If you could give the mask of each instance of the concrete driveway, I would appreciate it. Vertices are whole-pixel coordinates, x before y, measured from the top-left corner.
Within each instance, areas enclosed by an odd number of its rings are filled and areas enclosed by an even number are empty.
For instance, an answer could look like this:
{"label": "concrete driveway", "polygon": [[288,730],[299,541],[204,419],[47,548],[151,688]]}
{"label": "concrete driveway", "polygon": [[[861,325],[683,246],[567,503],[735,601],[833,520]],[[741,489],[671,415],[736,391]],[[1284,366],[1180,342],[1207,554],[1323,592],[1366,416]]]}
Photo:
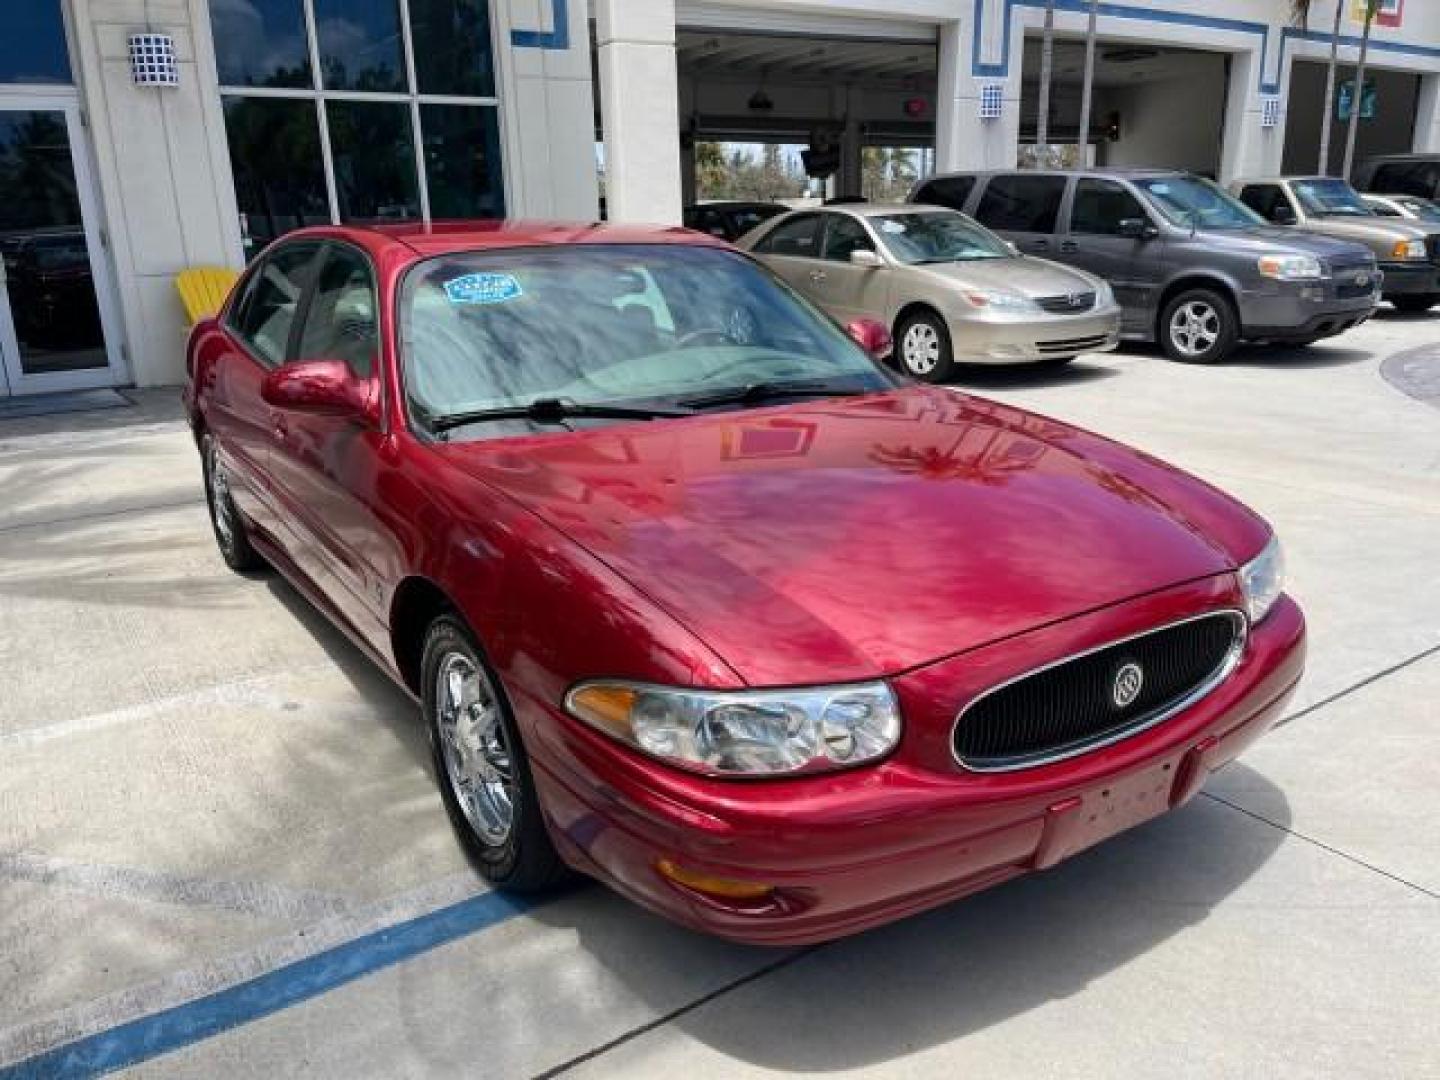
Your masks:
{"label": "concrete driveway", "polygon": [[1249,350],[1218,370],[1174,366],[1138,350],[1096,359],[1057,373],[980,373],[967,386],[1139,444],[1239,494],[1273,521],[1286,542],[1293,588],[1312,618],[1311,670],[1286,722],[1184,809],[1043,873],[859,938],[791,953],[736,947],[678,930],[590,884],[536,905],[488,894],[458,852],[433,787],[416,710],[278,578],[228,574],[215,553],[201,501],[197,460],[171,392],[139,394],[139,407],[0,424],[0,1077],[86,1075],[127,1066],[141,1076],[758,1076],[797,1073],[901,1076],[1440,1077],[1434,1022],[1440,1001],[1440,412],[1381,378],[1385,358],[1439,340],[1440,321],[1388,318],[1309,351]]}

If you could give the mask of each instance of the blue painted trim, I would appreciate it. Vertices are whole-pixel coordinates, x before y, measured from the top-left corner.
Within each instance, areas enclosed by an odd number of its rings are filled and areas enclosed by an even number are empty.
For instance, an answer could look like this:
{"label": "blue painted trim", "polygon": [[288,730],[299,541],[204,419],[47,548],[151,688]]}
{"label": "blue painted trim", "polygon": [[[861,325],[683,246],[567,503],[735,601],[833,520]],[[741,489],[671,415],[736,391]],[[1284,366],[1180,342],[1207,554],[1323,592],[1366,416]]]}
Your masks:
{"label": "blue painted trim", "polygon": [[517,48],[533,48],[563,51],[569,49],[570,45],[568,10],[568,0],[551,0],[551,30],[547,32],[535,30],[511,30],[511,46]]}
{"label": "blue painted trim", "polygon": [[[1279,94],[1281,89],[1278,78],[1284,70],[1285,52],[1292,39],[1328,43],[1329,33],[1284,26],[1281,32],[1275,81],[1266,78],[1271,26],[1267,23],[1144,8],[1122,3],[1102,2],[1097,7],[1101,16],[1256,35],[1261,41],[1259,72],[1259,88],[1261,94]],[[1008,79],[1014,10],[1018,7],[1043,8],[1045,0],[1005,0],[1002,57],[999,63],[987,63],[982,60],[982,29],[986,0],[974,0],[974,31],[972,37],[972,74],[977,78]],[[1422,46],[1371,38],[1370,50],[1440,60],[1440,47]],[[1056,0],[1057,10],[1081,13],[1089,12],[1088,0]],[[1341,45],[1358,48],[1360,37],[1341,34]]]}
{"label": "blue painted trim", "polygon": [[377,971],[505,921],[529,909],[530,903],[498,893],[488,892],[402,923],[374,932],[230,988],[52,1049],[0,1070],[0,1080],[59,1080],[98,1076],[192,1044],[295,1005]]}

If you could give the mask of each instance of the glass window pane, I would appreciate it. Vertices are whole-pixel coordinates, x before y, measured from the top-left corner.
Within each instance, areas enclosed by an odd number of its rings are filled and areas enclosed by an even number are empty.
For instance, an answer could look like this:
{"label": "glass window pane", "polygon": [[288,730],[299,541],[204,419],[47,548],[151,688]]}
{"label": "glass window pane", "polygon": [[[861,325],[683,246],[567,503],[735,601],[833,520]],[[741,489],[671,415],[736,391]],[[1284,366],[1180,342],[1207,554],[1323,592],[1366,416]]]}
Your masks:
{"label": "glass window pane", "polygon": [[402,92],[407,90],[397,0],[314,0],[314,13],[323,86],[327,89]]}
{"label": "glass window pane", "polygon": [[403,221],[420,216],[409,104],[330,100],[326,104],[336,185],[341,219],[347,222]]}
{"label": "glass window pane", "polygon": [[478,96],[492,96],[494,92],[493,58],[490,35],[489,0],[410,0],[409,11],[417,78],[420,93]]}
{"label": "glass window pane", "polygon": [[432,218],[502,218],[505,213],[497,112],[495,108],[446,105],[421,105],[421,120]]}
{"label": "glass window pane", "polygon": [[67,83],[71,81],[67,47],[59,0],[25,0],[19,3],[10,2],[0,5],[0,68],[0,83]]}
{"label": "glass window pane", "polygon": [[301,0],[210,0],[209,4],[219,80],[222,86],[307,87],[312,85],[308,48]]}
{"label": "glass window pane", "polygon": [[5,272],[0,277],[0,289],[6,289],[18,341],[21,372],[28,375],[106,366],[107,360],[65,117],[61,111],[0,111],[0,250]]}
{"label": "glass window pane", "polygon": [[225,97],[223,104],[238,206],[242,216],[242,231],[246,237],[247,256],[256,252],[282,233],[305,226],[330,223],[315,105],[310,101],[263,98]]}

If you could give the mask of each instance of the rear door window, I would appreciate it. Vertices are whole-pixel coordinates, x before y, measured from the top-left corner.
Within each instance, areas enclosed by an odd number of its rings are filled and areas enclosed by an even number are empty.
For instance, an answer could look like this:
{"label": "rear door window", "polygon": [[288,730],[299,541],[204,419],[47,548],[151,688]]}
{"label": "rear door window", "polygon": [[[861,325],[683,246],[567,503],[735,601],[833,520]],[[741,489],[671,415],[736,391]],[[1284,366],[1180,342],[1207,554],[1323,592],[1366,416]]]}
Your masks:
{"label": "rear door window", "polygon": [[976,176],[970,175],[935,178],[923,185],[915,194],[913,202],[942,206],[962,212],[976,184]]}
{"label": "rear door window", "polygon": [[819,254],[822,219],[819,214],[808,214],[791,219],[782,223],[762,239],[754,248],[756,252],[773,255],[807,258],[818,258]]}
{"label": "rear door window", "polygon": [[1065,176],[1012,174],[992,177],[982,194],[976,213],[977,219],[994,231],[1009,232],[1054,233],[1067,181]]}

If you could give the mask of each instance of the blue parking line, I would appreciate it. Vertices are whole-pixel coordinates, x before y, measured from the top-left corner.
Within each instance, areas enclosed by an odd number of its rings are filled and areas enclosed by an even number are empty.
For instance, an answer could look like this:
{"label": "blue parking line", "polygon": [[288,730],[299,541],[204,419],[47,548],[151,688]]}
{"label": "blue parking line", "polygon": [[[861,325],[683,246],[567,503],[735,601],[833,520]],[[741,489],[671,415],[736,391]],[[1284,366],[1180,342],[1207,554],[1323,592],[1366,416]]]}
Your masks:
{"label": "blue parking line", "polygon": [[153,1058],[272,1014],[328,992],[354,980],[505,921],[531,908],[533,903],[492,891],[371,933],[221,991],[54,1048],[0,1070],[0,1080],[54,1080],[96,1076]]}

